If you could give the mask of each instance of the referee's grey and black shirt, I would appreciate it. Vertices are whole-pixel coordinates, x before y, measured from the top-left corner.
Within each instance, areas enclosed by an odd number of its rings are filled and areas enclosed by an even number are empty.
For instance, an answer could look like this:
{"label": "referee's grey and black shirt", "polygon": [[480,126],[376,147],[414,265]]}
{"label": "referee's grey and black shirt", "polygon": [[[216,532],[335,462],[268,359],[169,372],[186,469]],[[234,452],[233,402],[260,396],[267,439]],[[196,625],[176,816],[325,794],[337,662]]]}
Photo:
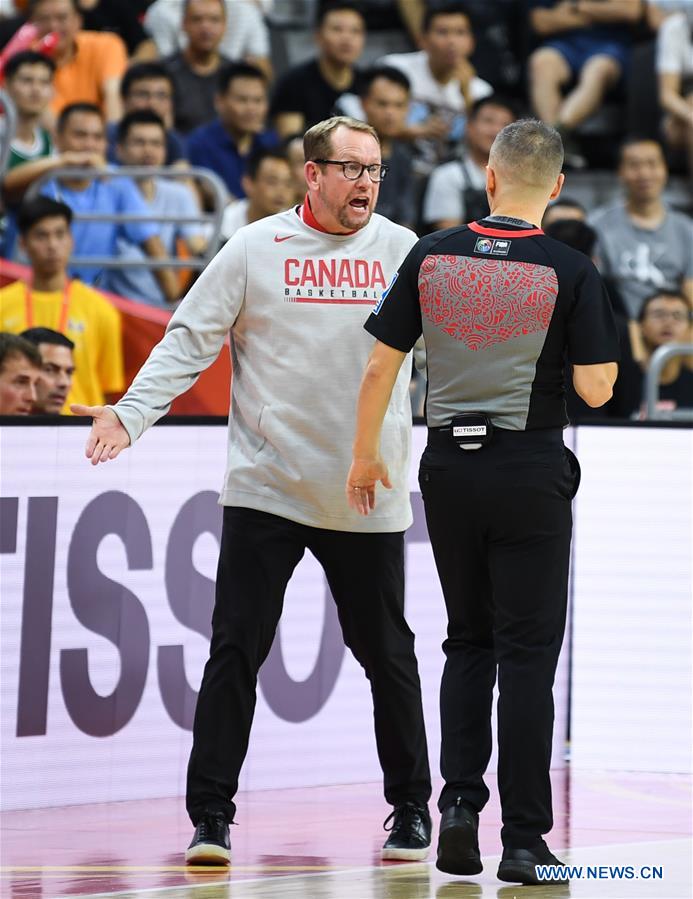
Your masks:
{"label": "referee's grey and black shirt", "polygon": [[408,352],[423,332],[427,352],[428,388],[426,411],[429,427],[447,426],[455,414],[467,411],[485,411],[497,427],[516,431],[560,427],[568,423],[564,397],[564,360],[581,366],[619,360],[618,337],[609,300],[596,268],[586,256],[543,234],[539,228],[488,219],[428,235],[415,244],[365,326],[373,336],[391,347]]}

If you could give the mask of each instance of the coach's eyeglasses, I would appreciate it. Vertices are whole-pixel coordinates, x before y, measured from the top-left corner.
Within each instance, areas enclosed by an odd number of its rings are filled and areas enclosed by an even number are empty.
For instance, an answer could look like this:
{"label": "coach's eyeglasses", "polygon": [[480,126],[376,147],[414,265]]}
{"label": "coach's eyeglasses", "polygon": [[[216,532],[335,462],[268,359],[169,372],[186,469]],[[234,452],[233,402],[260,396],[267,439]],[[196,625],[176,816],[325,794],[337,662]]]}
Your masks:
{"label": "coach's eyeglasses", "polygon": [[344,176],[347,180],[356,181],[361,177],[364,171],[366,171],[371,181],[375,183],[382,182],[385,178],[390,167],[385,164],[376,164],[366,165],[353,161],[344,161],[325,159],[313,159],[313,163],[324,165],[337,165],[342,167]]}

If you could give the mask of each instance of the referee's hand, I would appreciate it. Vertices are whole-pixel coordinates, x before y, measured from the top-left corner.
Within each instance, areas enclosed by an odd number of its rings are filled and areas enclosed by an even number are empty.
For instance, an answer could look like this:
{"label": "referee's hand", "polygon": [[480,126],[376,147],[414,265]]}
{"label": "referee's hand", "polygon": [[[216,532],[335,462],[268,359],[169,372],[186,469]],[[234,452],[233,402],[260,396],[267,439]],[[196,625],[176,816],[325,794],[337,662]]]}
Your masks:
{"label": "referee's hand", "polygon": [[392,485],[389,479],[387,467],[380,457],[375,459],[353,459],[346,484],[346,491],[347,501],[350,507],[362,515],[367,516],[371,510],[375,509],[375,485],[380,481],[385,488],[391,489]]}

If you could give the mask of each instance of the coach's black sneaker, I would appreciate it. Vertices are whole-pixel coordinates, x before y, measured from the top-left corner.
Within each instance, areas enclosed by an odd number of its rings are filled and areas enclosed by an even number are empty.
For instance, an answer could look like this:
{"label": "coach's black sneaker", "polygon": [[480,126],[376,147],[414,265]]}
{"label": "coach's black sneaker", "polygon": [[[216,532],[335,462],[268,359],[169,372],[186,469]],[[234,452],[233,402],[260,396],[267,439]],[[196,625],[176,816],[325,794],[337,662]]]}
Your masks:
{"label": "coach's black sneaker", "polygon": [[445,808],[442,813],[438,843],[436,867],[443,872],[456,875],[471,875],[480,873],[483,868],[480,855],[478,840],[478,814],[470,808],[462,804],[462,800],[458,798],[455,803]]}
{"label": "coach's black sneaker", "polygon": [[218,865],[225,866],[229,864],[231,859],[229,832],[229,826],[223,814],[207,814],[201,818],[196,826],[193,838],[185,854],[186,864],[203,865]]}
{"label": "coach's black sneaker", "polygon": [[[411,801],[401,805],[397,806],[384,823],[384,828],[391,831],[389,836],[382,849],[381,856],[384,860],[407,860],[414,861],[426,859],[431,840],[431,819],[426,805]],[[391,827],[387,826],[392,821]]]}
{"label": "coach's black sneaker", "polygon": [[[497,873],[498,879],[506,882],[530,885],[555,884],[564,884],[569,882],[568,878],[563,875],[564,864],[552,854],[543,840],[531,849],[515,849],[505,848],[502,857]],[[545,866],[559,870],[547,871],[545,877],[539,878],[536,866]]]}

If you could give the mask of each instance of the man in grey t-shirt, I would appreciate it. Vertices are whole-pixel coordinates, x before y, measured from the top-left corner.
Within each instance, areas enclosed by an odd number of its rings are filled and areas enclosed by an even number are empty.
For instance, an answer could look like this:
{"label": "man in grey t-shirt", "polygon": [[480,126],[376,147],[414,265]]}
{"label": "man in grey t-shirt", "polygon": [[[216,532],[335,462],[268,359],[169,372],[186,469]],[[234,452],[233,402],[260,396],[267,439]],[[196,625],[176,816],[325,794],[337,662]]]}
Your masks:
{"label": "man in grey t-shirt", "polygon": [[598,210],[588,219],[598,234],[598,263],[602,275],[610,280],[616,289],[625,313],[632,319],[636,319],[645,299],[658,290],[681,291],[693,302],[693,223],[690,217],[668,208],[662,198],[668,174],[662,147],[654,140],[633,139],[625,142],[621,149],[618,173],[625,190],[625,202],[616,206]]}

